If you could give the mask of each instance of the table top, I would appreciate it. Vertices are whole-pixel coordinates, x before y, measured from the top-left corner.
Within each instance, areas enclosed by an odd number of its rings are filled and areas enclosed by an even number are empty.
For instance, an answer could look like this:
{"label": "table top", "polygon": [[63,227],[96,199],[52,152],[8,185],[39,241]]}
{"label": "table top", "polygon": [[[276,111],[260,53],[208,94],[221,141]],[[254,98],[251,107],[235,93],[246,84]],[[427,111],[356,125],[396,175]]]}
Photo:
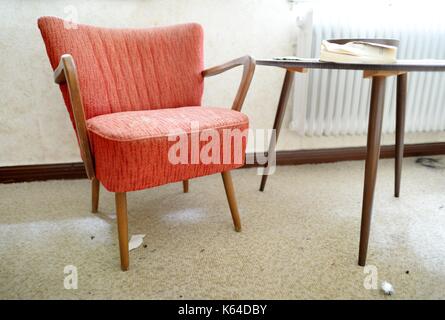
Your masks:
{"label": "table top", "polygon": [[267,59],[260,59],[256,60],[256,65],[272,66],[284,68],[297,68],[320,69],[332,69],[355,70],[371,70],[394,71],[408,72],[419,71],[445,71],[445,60],[432,60],[428,59],[408,60],[397,60],[397,62],[389,64],[373,64],[351,63],[345,63],[323,62],[318,59],[305,59],[307,58],[299,60]]}

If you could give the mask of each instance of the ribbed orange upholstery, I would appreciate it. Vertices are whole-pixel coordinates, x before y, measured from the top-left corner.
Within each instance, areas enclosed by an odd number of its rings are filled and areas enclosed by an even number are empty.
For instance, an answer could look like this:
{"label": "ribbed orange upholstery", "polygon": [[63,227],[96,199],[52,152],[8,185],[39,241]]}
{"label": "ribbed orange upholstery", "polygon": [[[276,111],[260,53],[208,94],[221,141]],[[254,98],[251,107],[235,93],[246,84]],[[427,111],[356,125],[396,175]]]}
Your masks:
{"label": "ribbed orange upholstery", "polygon": [[[64,27],[64,20],[53,17],[41,17],[38,22],[52,67],[56,68],[63,54],[68,53],[72,55],[76,63],[86,116],[87,119],[99,115],[117,112],[179,107],[184,106],[200,106],[203,88],[203,79],[201,73],[203,69],[203,31],[199,24],[187,24],[168,27],[145,29],[119,29],[101,28],[79,24],[76,29],[68,29]],[[68,107],[69,99],[66,88],[61,86]]]}
{"label": "ribbed orange upholstery", "polygon": [[[202,107],[183,107],[183,108],[117,113],[99,116],[88,120],[87,124],[90,134],[96,165],[96,176],[109,191],[122,192],[138,190],[191,178],[212,174],[228,170],[241,166],[244,162],[244,153],[247,137],[242,136],[248,127],[248,118],[243,114],[229,109]],[[187,137],[187,148],[191,153],[191,131],[197,134],[214,129],[219,139],[218,146],[219,160],[204,164],[199,157],[197,163],[192,163],[191,155],[187,156],[187,164],[171,163],[168,158],[169,150],[180,138],[169,141],[168,137],[177,138],[179,133]],[[231,157],[229,162],[225,164],[223,159],[224,147],[229,150]],[[202,150],[203,146],[211,142],[213,138],[203,137],[198,152]],[[224,138],[224,132],[229,128],[233,134],[225,145]],[[232,156],[236,153],[242,153],[237,160]],[[235,139],[241,142],[238,148]],[[199,124],[199,128],[194,128],[195,124]]]}

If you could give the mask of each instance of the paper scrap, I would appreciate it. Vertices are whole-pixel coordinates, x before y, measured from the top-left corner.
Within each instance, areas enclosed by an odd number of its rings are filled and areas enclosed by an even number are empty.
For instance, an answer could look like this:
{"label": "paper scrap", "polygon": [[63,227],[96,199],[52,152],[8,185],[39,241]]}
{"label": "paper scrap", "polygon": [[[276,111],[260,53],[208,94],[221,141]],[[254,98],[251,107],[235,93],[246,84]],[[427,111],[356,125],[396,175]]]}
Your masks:
{"label": "paper scrap", "polygon": [[392,295],[394,294],[394,290],[393,286],[389,282],[383,281],[381,285],[381,288],[384,294],[387,295]]}
{"label": "paper scrap", "polygon": [[130,251],[137,248],[143,243],[143,239],[145,236],[145,234],[141,234],[137,235],[132,235],[129,242],[129,249]]}

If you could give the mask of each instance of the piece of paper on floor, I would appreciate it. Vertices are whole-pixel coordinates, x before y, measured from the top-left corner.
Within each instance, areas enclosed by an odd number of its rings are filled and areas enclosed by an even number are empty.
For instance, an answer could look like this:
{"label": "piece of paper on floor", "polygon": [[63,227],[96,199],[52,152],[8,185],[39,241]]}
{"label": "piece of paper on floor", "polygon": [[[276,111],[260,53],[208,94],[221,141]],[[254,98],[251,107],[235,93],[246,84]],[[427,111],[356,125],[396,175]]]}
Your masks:
{"label": "piece of paper on floor", "polygon": [[393,285],[386,281],[383,281],[381,285],[381,288],[384,294],[387,295],[392,295],[394,294],[394,290]]}
{"label": "piece of paper on floor", "polygon": [[145,234],[141,234],[137,235],[132,235],[129,242],[129,249],[130,251],[137,248],[143,243],[143,239],[145,236]]}

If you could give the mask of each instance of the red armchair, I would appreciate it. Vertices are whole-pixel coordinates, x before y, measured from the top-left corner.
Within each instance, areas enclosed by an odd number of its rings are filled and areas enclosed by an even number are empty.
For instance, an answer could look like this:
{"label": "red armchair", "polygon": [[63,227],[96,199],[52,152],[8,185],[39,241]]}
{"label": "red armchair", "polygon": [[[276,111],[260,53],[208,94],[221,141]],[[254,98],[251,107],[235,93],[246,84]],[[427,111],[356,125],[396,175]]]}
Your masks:
{"label": "red armchair", "polygon": [[[245,155],[246,136],[242,140],[241,150],[230,145],[230,161],[196,162],[191,161],[191,148],[187,147],[187,162],[174,163],[169,158],[169,152],[176,141],[171,140],[172,132],[182,132],[190,144],[195,130],[192,123],[199,123],[198,134],[211,129],[219,133],[218,153],[222,159],[224,130],[239,130],[244,133],[248,128],[248,118],[240,112],[255,69],[254,59],[246,56],[207,70],[203,70],[203,32],[200,25],[192,24],[146,29],[114,29],[80,25],[74,26],[56,17],[41,17],[38,23],[54,73],[55,82],[59,84],[78,139],[81,154],[88,177],[92,182],[92,213],[98,212],[99,190],[100,184],[115,194],[121,265],[122,270],[127,270],[129,265],[127,211],[126,192],[144,189],[169,183],[183,181],[184,192],[188,192],[188,179],[221,172],[236,232],[242,230],[230,173],[231,169],[242,166]],[[221,108],[201,107],[204,77],[216,75],[240,65],[244,67],[241,83],[231,109]],[[200,141],[199,148],[205,147]]]}

